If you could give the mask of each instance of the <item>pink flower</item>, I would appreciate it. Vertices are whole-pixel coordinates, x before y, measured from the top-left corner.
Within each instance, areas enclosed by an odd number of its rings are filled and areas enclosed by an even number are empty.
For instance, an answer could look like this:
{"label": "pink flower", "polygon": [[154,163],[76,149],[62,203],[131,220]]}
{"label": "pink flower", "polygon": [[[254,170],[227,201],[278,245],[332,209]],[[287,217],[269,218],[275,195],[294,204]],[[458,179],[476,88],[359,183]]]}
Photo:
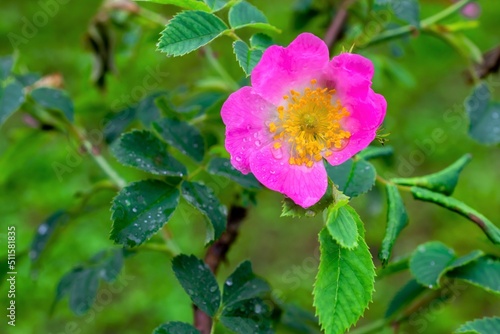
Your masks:
{"label": "pink flower", "polygon": [[222,107],[221,114],[226,127],[226,148],[230,154],[232,165],[244,174],[252,172],[261,183],[270,189],[283,193],[299,205],[305,208],[317,203],[326,191],[328,183],[323,157],[332,165],[341,164],[369,145],[376,135],[376,131],[382,122],[386,111],[386,102],[383,96],[373,92],[371,84],[374,68],[369,60],[356,54],[344,53],[330,60],[328,48],[322,40],[309,33],[302,33],[288,47],[272,46],[265,51],[262,58],[253,71],[251,77],[252,87],[246,86],[231,94]]}

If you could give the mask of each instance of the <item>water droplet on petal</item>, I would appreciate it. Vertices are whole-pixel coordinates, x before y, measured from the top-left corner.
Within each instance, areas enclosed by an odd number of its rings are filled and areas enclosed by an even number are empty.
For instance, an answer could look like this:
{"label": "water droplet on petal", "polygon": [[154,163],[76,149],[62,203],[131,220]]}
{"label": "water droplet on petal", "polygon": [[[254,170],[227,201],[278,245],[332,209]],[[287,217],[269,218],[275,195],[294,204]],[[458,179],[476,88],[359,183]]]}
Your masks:
{"label": "water droplet on petal", "polygon": [[283,158],[283,152],[282,148],[275,149],[273,148],[270,150],[272,150],[272,154],[274,158],[279,160]]}
{"label": "water droplet on petal", "polygon": [[258,140],[256,140],[255,143],[256,146],[259,147],[261,146],[261,142]]}

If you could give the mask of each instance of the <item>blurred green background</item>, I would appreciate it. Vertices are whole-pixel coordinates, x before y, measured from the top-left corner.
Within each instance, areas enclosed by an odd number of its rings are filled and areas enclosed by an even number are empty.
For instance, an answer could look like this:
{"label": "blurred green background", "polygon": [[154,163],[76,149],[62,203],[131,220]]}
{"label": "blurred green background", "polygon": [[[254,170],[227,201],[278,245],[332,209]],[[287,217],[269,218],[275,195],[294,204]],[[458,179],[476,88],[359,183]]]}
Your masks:
{"label": "blurred green background", "polygon": [[[169,256],[147,250],[127,259],[121,279],[110,287],[102,284],[100,289],[116,290],[109,299],[100,296],[90,313],[81,317],[73,316],[65,299],[49,314],[58,280],[74,266],[85,261],[101,249],[114,247],[108,237],[111,225],[109,208],[114,192],[104,190],[92,198],[84,213],[65,226],[53,239],[36,267],[32,267],[26,254],[38,225],[56,210],[74,207],[78,201],[74,194],[88,189],[104,176],[89,157],[83,156],[81,162],[60,181],[53,169],[53,162],[64,162],[73,148],[63,135],[50,131],[41,131],[25,126],[23,113],[16,113],[2,128],[0,136],[0,185],[1,249],[5,251],[7,226],[17,226],[18,275],[17,280],[17,326],[6,329],[5,318],[0,326],[0,332],[17,333],[148,333],[159,324],[168,321],[192,321],[191,304],[172,273]],[[395,150],[393,158],[375,162],[380,175],[417,176],[440,170],[468,152],[473,153],[473,160],[464,171],[454,195],[500,225],[500,152],[498,147],[484,147],[466,136],[468,124],[462,106],[472,87],[465,80],[464,71],[469,64],[451,47],[433,36],[422,35],[405,41],[357,50],[373,60],[376,66],[374,89],[385,96],[388,102],[388,112],[384,127]],[[18,48],[17,72],[60,73],[75,104],[76,122],[88,130],[99,129],[104,116],[113,111],[113,103],[127,99],[138,102],[131,94],[149,72],[158,68],[169,75],[161,78],[155,90],[173,90],[180,86],[190,89],[202,78],[217,75],[198,51],[181,58],[168,58],[154,50],[161,26],[137,18],[125,28],[114,27],[116,74],[107,76],[107,90],[101,93],[92,82],[92,54],[84,38],[89,24],[101,5],[102,1],[88,0],[63,3],[52,17]],[[228,262],[222,266],[219,279],[228,275],[241,260],[251,259],[255,272],[267,278],[282,299],[312,310],[312,287],[316,272],[317,234],[322,226],[321,218],[295,220],[279,218],[281,211],[281,195],[263,191],[258,197],[258,206],[251,208],[238,240],[230,252]],[[405,197],[411,223],[402,233],[394,249],[394,256],[406,255],[421,243],[430,240],[441,240],[462,255],[477,248],[500,255],[478,228],[468,221],[441,208]],[[415,322],[402,327],[401,333],[448,333],[466,321],[498,313],[500,306],[499,300],[479,289],[468,287],[449,302],[441,304],[434,313],[419,316]],[[323,37],[328,21],[328,12],[313,20],[299,30],[293,28],[294,1],[278,0],[272,1],[252,0],[283,33],[273,36],[278,44],[287,45],[300,31],[311,31]],[[377,186],[368,194],[352,201],[366,225],[367,239],[375,260],[385,229],[385,201],[382,187]],[[42,7],[38,1],[1,0],[0,9],[0,55],[13,53],[8,37],[9,32],[21,35],[25,20],[31,20]],[[182,210],[190,210],[184,203],[169,224],[170,230],[183,252],[203,255],[204,224],[201,215],[194,214],[190,222],[183,219]],[[465,32],[484,52],[500,44],[500,5],[495,1],[481,1],[482,10],[478,28]],[[369,323],[383,314],[391,297],[408,277],[405,273],[377,282],[374,302],[359,324]],[[244,76],[234,58],[228,37],[222,37],[213,44],[213,49],[228,72],[237,80]],[[443,9],[451,1],[422,1],[422,18]],[[127,181],[138,180],[144,176],[108,158]],[[177,8],[139,3],[144,7],[168,17],[176,12]],[[2,309],[6,306],[7,287],[4,280],[0,285]],[[499,98],[500,77],[492,77],[491,81],[495,96]],[[444,132],[440,143],[430,141],[435,130]],[[339,42],[335,52],[352,47]],[[354,13],[348,24],[357,25]],[[464,19],[457,14],[451,21]],[[419,155],[426,145],[430,150]]]}

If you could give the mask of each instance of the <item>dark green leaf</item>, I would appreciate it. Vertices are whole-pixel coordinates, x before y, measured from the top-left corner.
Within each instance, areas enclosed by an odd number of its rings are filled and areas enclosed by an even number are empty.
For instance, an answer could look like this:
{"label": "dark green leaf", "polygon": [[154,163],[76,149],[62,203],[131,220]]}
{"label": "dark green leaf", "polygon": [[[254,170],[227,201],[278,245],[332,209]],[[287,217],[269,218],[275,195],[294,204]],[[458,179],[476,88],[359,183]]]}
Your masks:
{"label": "dark green leaf", "polygon": [[180,283],[191,299],[194,304],[204,312],[213,317],[218,310],[221,302],[220,290],[215,277],[206,264],[201,260],[192,255],[190,256],[182,254],[173,258],[173,268],[175,275]]}
{"label": "dark green leaf", "polygon": [[374,167],[370,163],[363,160],[353,160],[351,159],[338,166],[332,166],[326,163],[326,169],[329,177],[337,186],[339,190],[349,197],[355,197],[367,192],[372,188],[375,182],[376,174]]}
{"label": "dark green leaf", "polygon": [[23,103],[25,99],[23,87],[18,81],[13,81],[4,87],[0,84],[0,125],[2,125],[10,115],[16,111]]}
{"label": "dark green leaf", "polygon": [[488,334],[494,334],[499,332],[500,326],[500,317],[486,317],[481,319],[477,319],[473,321],[468,322],[457,329],[454,333],[457,334],[467,333]]}
{"label": "dark green leaf", "polygon": [[97,254],[91,259],[90,263],[94,268],[98,269],[99,277],[108,282],[113,282],[118,276],[123,266],[124,258],[123,249],[114,249],[112,250],[108,250],[102,251]]}
{"label": "dark green leaf", "polygon": [[280,305],[282,312],[280,319],[280,324],[284,325],[294,333],[301,334],[320,334],[318,324],[318,320],[313,313],[291,304]]}
{"label": "dark green leaf", "polygon": [[136,107],[129,107],[117,113],[106,116],[107,120],[103,133],[106,143],[110,143],[117,139],[136,118]]}
{"label": "dark green leaf", "polygon": [[204,1],[210,8],[212,12],[218,11],[219,10],[223,8],[227,5],[229,0],[204,0]]}
{"label": "dark green leaf", "polygon": [[198,129],[188,123],[173,119],[164,118],[152,124],[154,127],[166,142],[179,150],[184,154],[199,162],[202,162],[205,152],[205,142]]}
{"label": "dark green leaf", "polygon": [[229,11],[229,22],[231,27],[235,29],[239,28],[248,27],[252,27],[261,29],[265,29],[279,32],[279,29],[276,28],[268,23],[266,16],[261,11],[251,4],[245,1],[241,1],[232,7]]}
{"label": "dark green leaf", "polygon": [[51,237],[56,229],[61,225],[67,222],[70,216],[64,211],[58,211],[46,219],[43,223],[38,226],[36,233],[31,244],[29,255],[32,262],[36,262],[39,258],[42,252],[46,247]]}
{"label": "dark green leaf", "polygon": [[223,292],[223,301],[224,307],[228,307],[238,302],[249,299],[252,299],[256,297],[261,297],[266,293],[270,291],[270,288],[267,282],[259,278],[253,273],[251,264],[248,260],[239,265],[233,273],[229,276],[225,282]]}
{"label": "dark green leaf", "polygon": [[18,75],[14,75],[14,78],[25,87],[31,86],[32,85],[36,82],[41,79],[41,76],[39,74],[35,73],[26,73],[28,74]]}
{"label": "dark green leaf", "polygon": [[149,95],[140,101],[136,108],[137,117],[145,126],[150,127],[151,123],[159,119],[161,116],[160,110],[156,103],[157,99],[167,95],[167,92],[156,92]]}
{"label": "dark green leaf", "polygon": [[485,256],[483,252],[479,250],[476,250],[466,255],[456,259],[447,266],[446,270],[447,272],[452,270],[466,265],[473,261],[474,261],[483,256]]}
{"label": "dark green leaf", "polygon": [[208,225],[206,242],[209,242],[218,239],[225,230],[227,218],[227,210],[219,201],[212,189],[200,183],[184,181],[181,187],[182,195],[186,200],[190,204],[201,212],[208,220],[210,224]]}
{"label": "dark green leaf", "polygon": [[73,273],[71,277],[72,280],[69,292],[69,305],[71,310],[77,315],[83,315],[90,309],[95,300],[99,284],[99,278],[98,271],[94,269],[82,269],[84,270],[79,270]]}
{"label": "dark green leaf", "polygon": [[112,208],[111,207],[113,224],[110,238],[117,243],[132,247],[143,243],[158,231],[169,219],[178,204],[179,198],[179,191],[165,183],[157,180],[146,180],[130,184],[121,190],[119,194],[113,199]]}
{"label": "dark green leaf", "polygon": [[448,196],[452,194],[458,182],[460,174],[465,166],[471,161],[471,154],[466,154],[454,163],[441,171],[430,175],[412,178],[395,178],[390,180],[397,184],[411,186],[416,186],[444,194]]}
{"label": "dark green leaf", "polygon": [[252,35],[250,39],[250,44],[252,48],[259,49],[264,51],[265,50],[270,46],[274,44],[274,43],[271,37],[265,34],[261,33],[257,33],[257,34]]}
{"label": "dark green leaf", "polygon": [[74,108],[73,103],[67,93],[61,90],[51,88],[43,87],[34,89],[31,93],[31,96],[38,104],[47,109],[61,112],[69,121],[73,122],[74,118]]}
{"label": "dark green leaf", "polygon": [[115,143],[112,147],[112,151],[114,155],[122,164],[136,168],[156,175],[173,176],[177,176],[181,177],[186,175],[187,171],[185,167],[168,153],[166,145],[159,139],[149,131],[143,130],[135,130],[121,136],[120,140]]}
{"label": "dark green leaf", "polygon": [[358,154],[359,157],[365,160],[375,159],[376,158],[389,156],[393,155],[394,151],[394,149],[390,146],[377,147],[373,146],[369,146]]}
{"label": "dark green leaf", "polygon": [[418,187],[412,187],[411,190],[415,199],[434,203],[457,213],[472,221],[479,226],[493,243],[500,244],[500,229],[497,227],[485,217],[481,214],[460,201],[456,199]]}
{"label": "dark green leaf", "polygon": [[495,144],[500,143],[500,102],[492,102],[490,99],[491,95],[487,85],[484,83],[476,87],[471,96],[469,96],[465,102],[465,108],[470,121],[469,128],[469,135],[478,142],[484,144]]}
{"label": "dark green leaf", "polygon": [[263,302],[263,300],[259,298],[254,298],[252,299],[247,299],[233,304],[223,310],[220,320],[224,326],[225,326],[236,333],[241,334],[272,334],[275,332],[271,329],[270,310],[267,304]]}
{"label": "dark green leaf", "polygon": [[488,256],[483,256],[460,267],[448,272],[447,276],[466,281],[474,285],[482,288],[489,292],[500,294],[500,259]]}
{"label": "dark green leaf", "polygon": [[169,56],[180,56],[193,51],[205,45],[219,36],[228,29],[227,25],[215,15],[201,11],[185,11],[173,17],[162,32],[158,45],[158,50],[165,53]]}
{"label": "dark green leaf", "polygon": [[245,42],[239,40],[233,43],[233,50],[237,60],[240,66],[248,77],[251,73],[253,69],[257,64],[260,60],[264,52],[260,49],[249,48]]}
{"label": "dark green leaf", "polygon": [[0,59],[0,83],[8,77],[10,76],[14,63],[14,59],[13,57],[9,55],[10,56],[1,56]]}
{"label": "dark green leaf", "polygon": [[410,259],[410,270],[412,274],[419,283],[432,289],[436,289],[440,287],[440,282],[441,276],[445,273],[446,269],[456,258],[454,251],[450,248],[440,242],[429,242],[419,246]]}
{"label": "dark green leaf", "polygon": [[314,288],[314,305],[322,327],[329,334],[338,334],[343,333],[353,325],[364,312],[371,300],[374,289],[374,283],[375,273],[371,255],[364,239],[364,230],[363,225],[359,223],[358,228],[359,234],[358,247],[353,250],[343,248],[335,242],[325,227],[319,234],[321,252],[319,269]]}
{"label": "dark green leaf", "polygon": [[353,208],[348,205],[348,201],[344,200],[336,203],[328,208],[326,220],[326,226],[332,238],[342,247],[352,250],[358,246],[358,233],[357,226],[362,223],[360,217]]}
{"label": "dark green leaf", "polygon": [[190,325],[186,323],[178,322],[171,322],[169,323],[163,324],[158,327],[154,330],[153,334],[200,334],[200,333],[197,329]]}
{"label": "dark green leaf", "polygon": [[412,279],[398,291],[391,301],[385,313],[385,318],[390,318],[398,311],[413,301],[427,289],[420,284],[416,280]]}
{"label": "dark green leaf", "polygon": [[246,188],[251,189],[260,189],[261,185],[253,175],[254,174],[243,174],[232,166],[229,159],[216,157],[211,159],[207,166],[207,170],[210,174],[224,176]]}
{"label": "dark green leaf", "polygon": [[157,3],[170,5],[174,5],[185,9],[192,10],[200,10],[210,12],[211,8],[201,1],[199,0],[135,0],[138,1],[143,1]]}
{"label": "dark green leaf", "polygon": [[408,217],[404,203],[396,186],[392,184],[387,184],[386,188],[387,194],[387,203],[388,207],[386,231],[379,254],[379,258],[383,265],[387,264],[391,256],[393,246],[399,234],[408,224]]}
{"label": "dark green leaf", "polygon": [[318,203],[306,209],[296,204],[289,198],[285,197],[282,204],[282,210],[281,217],[286,217],[286,216],[299,218],[304,217],[314,217],[318,214],[320,214],[328,207],[333,203],[338,200],[342,200],[342,194],[338,192],[337,188],[333,188],[329,185],[325,194]]}
{"label": "dark green leaf", "polygon": [[392,8],[396,17],[402,20],[407,22],[412,25],[418,27],[420,26],[420,9],[419,5],[418,0],[391,0]]}

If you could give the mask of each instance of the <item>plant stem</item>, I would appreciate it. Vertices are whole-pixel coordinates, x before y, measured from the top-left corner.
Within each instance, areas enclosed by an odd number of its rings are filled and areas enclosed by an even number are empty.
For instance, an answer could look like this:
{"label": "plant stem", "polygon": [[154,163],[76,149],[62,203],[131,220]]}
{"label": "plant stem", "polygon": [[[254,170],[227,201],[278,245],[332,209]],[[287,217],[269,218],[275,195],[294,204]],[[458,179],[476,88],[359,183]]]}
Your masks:
{"label": "plant stem", "polygon": [[240,87],[228,73],[220,63],[215,57],[212,50],[210,46],[205,46],[204,48],[206,57],[209,63],[217,72],[223,79],[227,81],[227,83],[231,89],[235,91],[239,89]]}
{"label": "plant stem", "polygon": [[359,328],[353,329],[355,330],[348,332],[351,334],[366,334],[375,333],[377,332],[387,325],[387,323],[385,319],[381,319],[374,322],[368,324]]}
{"label": "plant stem", "polygon": [[378,174],[376,174],[376,181],[385,185],[390,184],[396,185],[396,186],[399,190],[407,192],[411,192],[411,187],[399,185],[394,183],[393,182],[382,177]]}
{"label": "plant stem", "polygon": [[[421,21],[420,26],[420,30],[425,31],[429,28],[428,27],[438,22],[447,18],[455,13],[474,0],[461,0],[442,11],[426,19]],[[393,39],[411,34],[413,32],[418,31],[418,28],[412,25],[408,25],[402,27],[385,31],[381,33],[365,45],[365,47],[373,45]]]}
{"label": "plant stem", "polygon": [[159,24],[157,25],[165,26],[169,21],[168,19],[150,10],[141,7],[138,13],[137,14],[142,17],[147,19],[152,22]]}
{"label": "plant stem", "polygon": [[325,35],[324,40],[328,47],[332,48],[335,43],[338,39],[341,33],[344,24],[347,18],[348,8],[356,1],[352,0],[344,0],[339,6],[336,13],[331,22]]}
{"label": "plant stem", "polygon": [[87,140],[83,138],[82,144],[93,159],[98,165],[113,182],[121,189],[125,187],[126,183],[111,166],[103,156],[94,152],[93,151],[93,145]]}

